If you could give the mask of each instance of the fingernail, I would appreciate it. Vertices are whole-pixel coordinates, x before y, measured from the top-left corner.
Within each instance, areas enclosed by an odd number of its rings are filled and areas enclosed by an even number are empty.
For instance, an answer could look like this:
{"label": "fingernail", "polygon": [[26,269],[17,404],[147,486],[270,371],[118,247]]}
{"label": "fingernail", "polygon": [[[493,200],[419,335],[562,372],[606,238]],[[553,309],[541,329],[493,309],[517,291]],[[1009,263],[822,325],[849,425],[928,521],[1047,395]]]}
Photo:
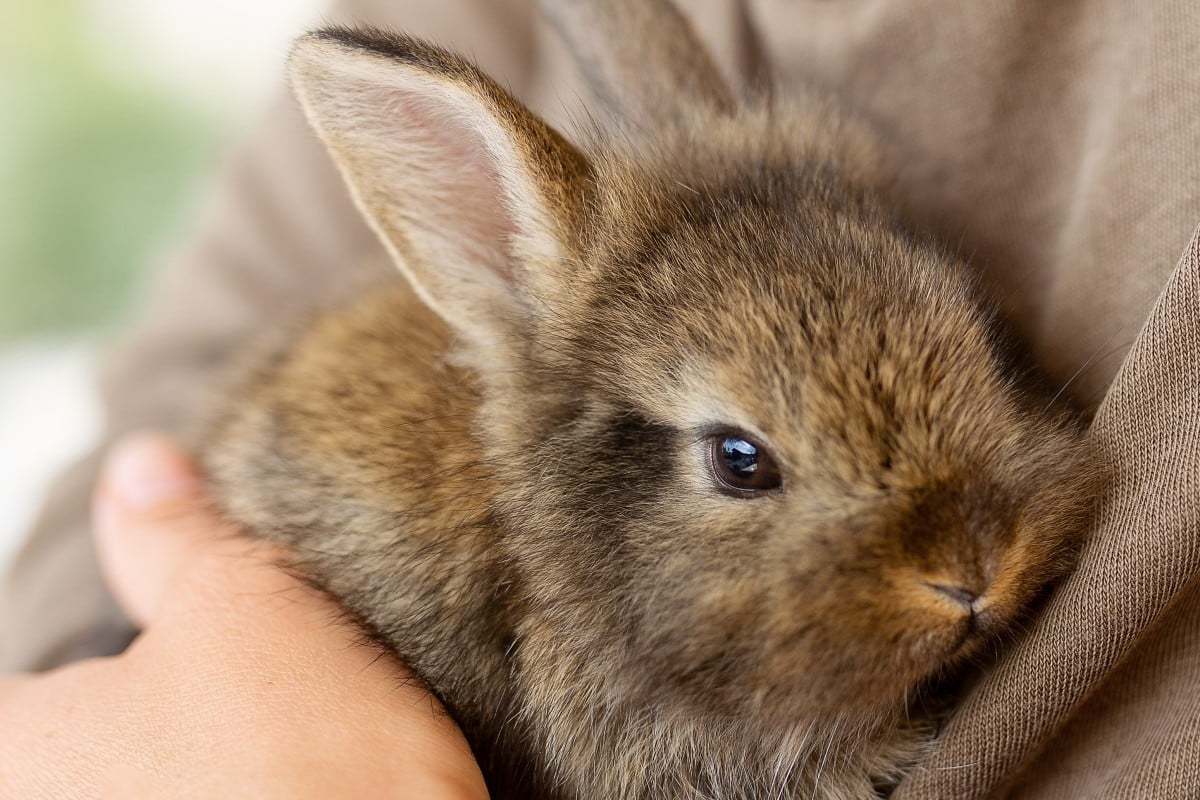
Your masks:
{"label": "fingernail", "polygon": [[139,434],[119,443],[109,457],[104,468],[102,482],[118,503],[125,508],[133,510],[144,509],[195,492],[200,484],[200,478],[187,455],[176,445],[166,438],[149,434]]}

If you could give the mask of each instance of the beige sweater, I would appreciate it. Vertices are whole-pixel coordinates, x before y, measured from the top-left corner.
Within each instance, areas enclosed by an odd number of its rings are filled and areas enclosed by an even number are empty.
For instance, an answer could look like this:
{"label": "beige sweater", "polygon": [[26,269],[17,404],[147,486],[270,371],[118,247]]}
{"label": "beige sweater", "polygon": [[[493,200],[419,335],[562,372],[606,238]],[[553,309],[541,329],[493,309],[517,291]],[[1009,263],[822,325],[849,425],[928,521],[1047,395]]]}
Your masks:
{"label": "beige sweater", "polygon": [[[1046,611],[975,689],[945,732],[938,751],[901,786],[896,798],[1200,798],[1200,441],[1200,240],[1192,234],[1200,218],[1200,4],[1187,0],[743,0],[783,84],[802,76],[835,86],[875,122],[892,145],[909,213],[977,262],[1050,375],[1064,383],[1083,367],[1067,391],[1096,414],[1091,432],[1116,465],[1116,484],[1104,501],[1079,570],[1055,595]],[[350,265],[367,262],[377,248],[290,99],[281,99],[251,134],[225,172],[209,213],[161,281],[145,316],[105,376],[111,434],[147,425],[178,432],[217,369],[268,319],[313,305],[345,290]],[[87,537],[86,498],[96,467],[92,458],[65,477],[1,591],[0,667],[38,667],[120,648],[129,630],[102,587]],[[564,122],[582,94],[560,45],[538,21],[528,0],[346,0],[334,17],[402,28],[467,52],[553,121]],[[683,1],[730,71],[751,58],[737,0]]]}

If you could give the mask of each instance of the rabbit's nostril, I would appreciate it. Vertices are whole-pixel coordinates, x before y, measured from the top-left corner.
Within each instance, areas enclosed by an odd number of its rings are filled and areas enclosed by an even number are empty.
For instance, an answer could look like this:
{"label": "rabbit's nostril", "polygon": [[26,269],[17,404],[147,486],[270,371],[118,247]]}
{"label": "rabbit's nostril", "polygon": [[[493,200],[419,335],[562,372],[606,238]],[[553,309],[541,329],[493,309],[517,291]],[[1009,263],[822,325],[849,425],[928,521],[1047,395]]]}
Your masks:
{"label": "rabbit's nostril", "polygon": [[927,584],[932,588],[967,608],[971,609],[976,600],[979,598],[979,593],[965,587],[957,585],[939,584]]}

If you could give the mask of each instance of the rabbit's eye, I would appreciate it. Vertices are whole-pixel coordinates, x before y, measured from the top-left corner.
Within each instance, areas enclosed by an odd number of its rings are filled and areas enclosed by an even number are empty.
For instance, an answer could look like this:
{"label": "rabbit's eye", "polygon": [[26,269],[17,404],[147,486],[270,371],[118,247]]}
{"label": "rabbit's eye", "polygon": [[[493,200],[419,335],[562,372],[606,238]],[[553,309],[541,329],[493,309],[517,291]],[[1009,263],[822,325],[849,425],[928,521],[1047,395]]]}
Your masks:
{"label": "rabbit's eye", "polygon": [[741,496],[778,489],[781,484],[781,477],[774,460],[765,448],[746,436],[738,433],[721,433],[710,438],[710,455],[713,472],[721,488]]}

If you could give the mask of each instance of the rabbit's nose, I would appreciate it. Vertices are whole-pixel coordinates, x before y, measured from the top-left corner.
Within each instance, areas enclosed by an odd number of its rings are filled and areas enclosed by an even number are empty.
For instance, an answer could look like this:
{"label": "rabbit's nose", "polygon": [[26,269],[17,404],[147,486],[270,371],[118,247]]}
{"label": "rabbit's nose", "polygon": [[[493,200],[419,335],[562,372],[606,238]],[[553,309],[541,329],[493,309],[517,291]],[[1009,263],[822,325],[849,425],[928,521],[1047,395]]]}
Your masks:
{"label": "rabbit's nose", "polygon": [[975,602],[979,599],[980,593],[971,588],[961,585],[940,583],[936,584],[930,583],[928,586],[933,589],[969,610],[973,610]]}

